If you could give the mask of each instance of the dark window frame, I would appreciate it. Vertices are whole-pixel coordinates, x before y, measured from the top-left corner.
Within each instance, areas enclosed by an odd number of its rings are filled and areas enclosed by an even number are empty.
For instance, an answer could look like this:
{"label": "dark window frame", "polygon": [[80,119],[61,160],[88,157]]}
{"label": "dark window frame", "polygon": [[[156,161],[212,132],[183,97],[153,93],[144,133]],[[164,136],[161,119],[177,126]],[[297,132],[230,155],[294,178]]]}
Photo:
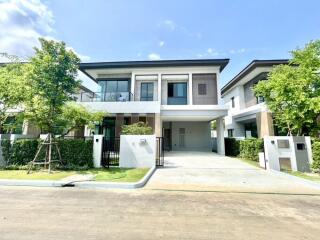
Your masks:
{"label": "dark window frame", "polygon": [[231,97],[231,104],[232,108],[235,108],[235,104],[234,97]]}
{"label": "dark window frame", "polygon": [[231,138],[234,136],[234,129],[229,129],[227,130],[228,134],[228,137]]}
{"label": "dark window frame", "polygon": [[[142,84],[141,82],[140,89],[140,101],[153,101],[154,97],[154,82],[143,82]],[[143,86],[146,86],[147,89],[146,90],[147,96],[143,96],[143,92],[142,90]],[[149,96],[149,88],[151,84],[152,87],[151,96]]]}

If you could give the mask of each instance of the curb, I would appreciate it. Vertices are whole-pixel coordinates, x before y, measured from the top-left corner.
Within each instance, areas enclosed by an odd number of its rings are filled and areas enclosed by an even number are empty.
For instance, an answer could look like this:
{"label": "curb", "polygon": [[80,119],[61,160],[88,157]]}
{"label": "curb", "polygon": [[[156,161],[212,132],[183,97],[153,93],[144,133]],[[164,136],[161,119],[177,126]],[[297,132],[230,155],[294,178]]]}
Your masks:
{"label": "curb", "polygon": [[0,186],[20,186],[43,187],[61,187],[68,186],[73,187],[97,189],[98,188],[108,189],[112,188],[117,189],[115,188],[122,189],[131,189],[140,188],[144,186],[152,176],[156,169],[155,165],[154,167],[152,167],[140,181],[131,183],[125,182],[121,183],[113,182],[96,182],[92,181],[74,182],[63,181],[57,180],[59,181],[43,180],[18,180],[4,179],[0,180]]}

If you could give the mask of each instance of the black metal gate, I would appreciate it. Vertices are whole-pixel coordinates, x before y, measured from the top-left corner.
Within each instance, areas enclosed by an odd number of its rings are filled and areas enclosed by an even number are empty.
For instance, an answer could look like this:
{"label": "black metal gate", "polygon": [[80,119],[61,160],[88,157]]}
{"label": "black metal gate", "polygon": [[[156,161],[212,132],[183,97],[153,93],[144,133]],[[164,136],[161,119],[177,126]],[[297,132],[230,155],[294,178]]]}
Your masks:
{"label": "black metal gate", "polygon": [[101,164],[103,167],[118,166],[119,166],[119,156],[120,142],[120,138],[118,137],[111,138],[103,137],[102,148]]}
{"label": "black metal gate", "polygon": [[164,166],[164,138],[162,137],[157,137],[156,140],[156,166]]}

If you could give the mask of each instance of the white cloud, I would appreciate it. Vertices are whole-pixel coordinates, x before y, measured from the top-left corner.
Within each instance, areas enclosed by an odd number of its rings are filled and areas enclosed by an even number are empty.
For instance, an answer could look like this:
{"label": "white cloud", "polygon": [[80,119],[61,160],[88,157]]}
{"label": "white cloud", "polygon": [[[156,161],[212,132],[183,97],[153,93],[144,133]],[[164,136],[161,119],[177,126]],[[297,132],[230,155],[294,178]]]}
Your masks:
{"label": "white cloud", "polygon": [[163,26],[164,26],[170,30],[173,31],[175,30],[177,26],[175,22],[172,20],[167,20],[169,19],[165,20],[160,24]]}
{"label": "white cloud", "polygon": [[229,52],[231,54],[241,54],[247,51],[246,50],[245,48],[241,48],[239,49],[230,49]]}
{"label": "white cloud", "polygon": [[159,47],[163,47],[165,44],[165,42],[164,41],[160,41],[159,43]]}
{"label": "white cloud", "polygon": [[7,0],[0,3],[0,52],[17,55],[22,57],[29,56],[33,53],[33,47],[39,45],[38,38],[42,36],[46,36],[54,32],[53,27],[54,20],[52,12],[39,0]]}
{"label": "white cloud", "polygon": [[[0,0],[0,53],[7,53],[10,55],[16,55],[23,59],[25,59],[34,53],[33,47],[39,47],[39,43],[38,38],[41,37],[48,39],[57,40],[52,35],[54,32],[54,17],[52,11],[40,0],[6,0],[2,1]],[[91,58],[85,55],[77,53],[74,49],[70,48],[77,54],[82,61],[87,61]],[[0,56],[0,61],[7,61],[9,60]]]}
{"label": "white cloud", "polygon": [[160,60],[161,58],[159,54],[155,53],[150,53],[148,56],[149,60]]}

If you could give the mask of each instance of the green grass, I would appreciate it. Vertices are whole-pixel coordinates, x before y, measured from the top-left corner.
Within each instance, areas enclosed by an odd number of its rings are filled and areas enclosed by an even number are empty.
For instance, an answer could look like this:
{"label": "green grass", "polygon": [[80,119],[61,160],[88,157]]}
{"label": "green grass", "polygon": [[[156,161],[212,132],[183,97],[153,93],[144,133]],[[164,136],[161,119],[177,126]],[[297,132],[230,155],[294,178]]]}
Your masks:
{"label": "green grass", "polygon": [[256,167],[260,168],[259,162],[246,159],[240,158],[241,157],[236,157],[236,159],[240,159],[239,160],[249,164]]}
{"label": "green grass", "polygon": [[133,169],[113,168],[108,169],[92,169],[85,171],[54,171],[50,174],[45,171],[34,171],[29,174],[28,175],[26,170],[0,170],[0,179],[6,179],[29,180],[60,180],[66,177],[71,176],[77,174],[91,174],[95,175],[94,180],[98,181],[119,182],[135,182],[140,180],[146,174],[149,169]]}
{"label": "green grass", "polygon": [[295,171],[283,171],[291,175],[302,178],[313,181],[320,182],[320,175],[318,174],[314,174],[306,173]]}
{"label": "green grass", "polygon": [[60,180],[64,178],[75,174],[75,172],[73,171],[53,171],[53,172],[49,174],[48,172],[44,171],[36,171],[32,172],[29,174],[27,174],[27,170],[0,170],[0,179],[8,179],[27,180]]}
{"label": "green grass", "polygon": [[94,169],[83,172],[93,174],[95,175],[95,180],[98,181],[119,182],[135,182],[140,180],[147,173],[149,169],[145,168],[131,169],[115,168],[112,168],[108,169]]}

